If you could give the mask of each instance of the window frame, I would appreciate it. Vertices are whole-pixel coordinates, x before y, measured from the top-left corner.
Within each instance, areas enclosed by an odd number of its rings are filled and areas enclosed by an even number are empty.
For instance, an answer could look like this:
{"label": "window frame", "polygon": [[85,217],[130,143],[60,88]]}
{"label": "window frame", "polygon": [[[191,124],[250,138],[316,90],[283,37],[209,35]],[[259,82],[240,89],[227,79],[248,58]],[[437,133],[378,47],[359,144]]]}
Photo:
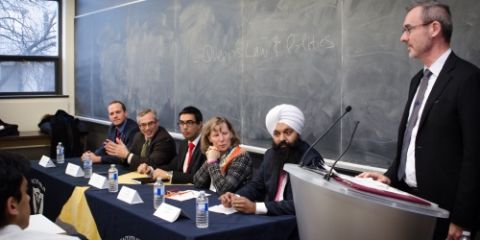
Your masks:
{"label": "window frame", "polygon": [[55,87],[54,91],[22,92],[0,92],[0,99],[17,98],[34,98],[57,97],[66,97],[63,95],[62,72],[62,56],[63,44],[62,39],[63,33],[62,29],[63,25],[63,11],[62,0],[43,0],[46,1],[50,1],[57,2],[58,6],[58,18],[57,22],[58,26],[57,40],[58,44],[58,56],[49,56],[45,55],[41,56],[17,55],[0,55],[0,62],[22,62],[41,63],[50,62],[54,64],[54,81]]}

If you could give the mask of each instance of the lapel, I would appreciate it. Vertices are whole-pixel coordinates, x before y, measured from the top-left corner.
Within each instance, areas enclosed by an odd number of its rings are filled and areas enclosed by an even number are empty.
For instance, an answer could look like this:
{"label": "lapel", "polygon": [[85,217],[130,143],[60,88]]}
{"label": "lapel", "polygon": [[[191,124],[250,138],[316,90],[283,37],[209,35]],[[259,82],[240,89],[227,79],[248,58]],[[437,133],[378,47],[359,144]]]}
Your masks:
{"label": "lapel", "polygon": [[186,158],[186,156],[188,152],[188,140],[183,140],[180,145],[179,148],[179,152],[177,164],[177,169],[179,169],[179,171],[183,172],[183,168],[184,162]]}
{"label": "lapel", "polygon": [[452,78],[450,72],[454,69],[457,59],[456,55],[452,52],[446,61],[433,87],[425,104],[421,117],[419,125],[419,129],[421,128],[425,120],[433,106],[435,104],[439,101],[438,99]]}
{"label": "lapel", "polygon": [[411,105],[421,79],[423,76],[423,69],[422,69],[412,78],[409,90],[409,92],[406,104],[404,110],[400,125],[400,129],[401,133],[400,135],[403,139],[404,130],[405,131],[409,115]]}
{"label": "lapel", "polygon": [[201,153],[202,155],[201,151],[200,140],[195,148],[193,152],[192,160],[191,164],[189,168],[189,172],[193,172],[192,171],[197,169],[201,167],[199,166],[204,163],[202,162],[201,161],[202,158]]}

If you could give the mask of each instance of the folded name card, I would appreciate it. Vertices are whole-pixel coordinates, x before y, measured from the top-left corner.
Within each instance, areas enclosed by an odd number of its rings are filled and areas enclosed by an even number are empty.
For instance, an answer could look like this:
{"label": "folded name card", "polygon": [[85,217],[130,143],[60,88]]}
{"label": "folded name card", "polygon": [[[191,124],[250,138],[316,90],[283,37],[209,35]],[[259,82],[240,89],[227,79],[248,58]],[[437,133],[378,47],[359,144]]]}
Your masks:
{"label": "folded name card", "polygon": [[117,199],[118,199],[125,202],[129,204],[134,204],[143,203],[143,201],[136,190],[125,186],[122,186],[119,193],[118,192]]}
{"label": "folded name card", "polygon": [[48,156],[42,155],[42,156],[39,162],[39,165],[46,168],[55,167],[55,164],[53,162]]}
{"label": "folded name card", "polygon": [[84,175],[84,173],[81,167],[75,164],[69,163],[68,162],[65,172],[66,174],[75,177],[83,177]]}
{"label": "folded name card", "polygon": [[181,212],[181,209],[174,206],[166,203],[162,203],[154,213],[154,216],[156,216],[162,219],[171,223],[177,220]]}
{"label": "folded name card", "polygon": [[98,174],[97,173],[93,173],[88,183],[90,185],[95,187],[99,189],[107,189],[108,187],[108,182],[106,177]]}

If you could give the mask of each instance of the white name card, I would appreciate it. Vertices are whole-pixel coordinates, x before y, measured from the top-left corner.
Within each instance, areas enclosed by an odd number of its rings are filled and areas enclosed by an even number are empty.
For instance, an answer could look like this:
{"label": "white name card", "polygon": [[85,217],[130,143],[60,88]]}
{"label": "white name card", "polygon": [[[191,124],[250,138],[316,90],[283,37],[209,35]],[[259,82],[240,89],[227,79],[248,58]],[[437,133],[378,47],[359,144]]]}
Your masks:
{"label": "white name card", "polygon": [[97,173],[93,173],[88,183],[90,185],[95,187],[99,189],[107,189],[108,187],[108,182],[106,177],[98,174]]}
{"label": "white name card", "polygon": [[143,203],[143,201],[136,190],[128,187],[126,186],[122,186],[119,193],[118,192],[117,199],[118,199],[125,202],[129,204],[134,204]]}
{"label": "white name card", "polygon": [[39,162],[39,165],[46,168],[55,167],[55,164],[53,162],[48,156],[42,155],[42,156]]}
{"label": "white name card", "polygon": [[177,220],[181,212],[181,209],[174,206],[166,203],[162,203],[154,213],[154,216],[156,216],[162,219],[171,223]]}
{"label": "white name card", "polygon": [[65,172],[66,174],[75,177],[83,177],[84,175],[84,173],[81,167],[75,164],[69,163],[68,162]]}

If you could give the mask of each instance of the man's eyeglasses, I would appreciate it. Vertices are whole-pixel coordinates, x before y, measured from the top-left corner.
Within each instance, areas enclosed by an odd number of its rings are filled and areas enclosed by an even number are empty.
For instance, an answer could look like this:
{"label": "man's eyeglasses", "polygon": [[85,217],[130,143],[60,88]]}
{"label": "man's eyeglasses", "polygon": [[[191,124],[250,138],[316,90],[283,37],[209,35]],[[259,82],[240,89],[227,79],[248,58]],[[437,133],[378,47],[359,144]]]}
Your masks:
{"label": "man's eyeglasses", "polygon": [[152,127],[158,122],[156,121],[151,121],[147,123],[140,123],[137,125],[141,128],[146,128],[147,126],[151,128]]}
{"label": "man's eyeglasses", "polygon": [[181,127],[186,125],[187,126],[189,127],[192,126],[198,122],[191,120],[187,120],[189,121],[180,121],[176,124]]}
{"label": "man's eyeglasses", "polygon": [[411,34],[412,31],[417,28],[420,27],[426,26],[432,23],[433,22],[427,22],[429,23],[425,23],[412,26],[411,25],[407,25],[402,28],[402,34],[406,32],[407,34]]}

